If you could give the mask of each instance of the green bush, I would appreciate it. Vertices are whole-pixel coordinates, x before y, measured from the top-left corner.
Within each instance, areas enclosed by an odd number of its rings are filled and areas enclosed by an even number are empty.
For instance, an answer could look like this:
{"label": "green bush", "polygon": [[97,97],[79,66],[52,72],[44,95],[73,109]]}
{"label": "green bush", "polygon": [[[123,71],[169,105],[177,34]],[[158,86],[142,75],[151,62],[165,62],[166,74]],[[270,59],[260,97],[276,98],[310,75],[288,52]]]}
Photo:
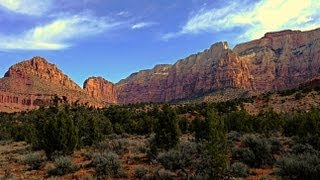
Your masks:
{"label": "green bush", "polygon": [[157,115],[158,121],[155,128],[155,143],[158,148],[168,150],[174,147],[178,144],[179,140],[180,132],[177,115],[175,111],[168,105],[164,105],[163,110],[158,112]]}
{"label": "green bush", "polygon": [[231,169],[230,170],[233,177],[247,177],[249,172],[249,170],[248,166],[240,162],[235,162],[237,163],[233,163],[231,166]]}
{"label": "green bush", "polygon": [[275,160],[272,153],[272,147],[268,141],[267,139],[258,137],[259,136],[253,135],[245,135],[242,140],[241,146],[240,148],[233,151],[233,159],[238,160],[252,167],[255,167],[268,166],[273,164]]}
{"label": "green bush", "polygon": [[24,163],[28,165],[30,170],[36,170],[40,169],[40,168],[44,163],[47,159],[45,153],[41,151],[40,152],[36,152],[30,153],[25,156],[23,160]]}
{"label": "green bush", "polygon": [[268,140],[270,145],[271,145],[271,153],[274,154],[279,154],[283,152],[284,150],[284,148],[279,139],[278,139],[274,137],[270,137]]}
{"label": "green bush", "polygon": [[206,133],[201,133],[200,129],[197,130],[195,135],[201,147],[200,148],[202,151],[199,165],[197,168],[197,175],[208,178],[213,179],[219,179],[225,176],[225,173],[227,169],[227,163],[228,159],[227,154],[227,133],[224,124],[224,120],[220,117],[214,112],[209,109],[206,110],[205,120],[200,124],[203,124],[205,128],[201,130]]}
{"label": "green bush", "polygon": [[227,134],[227,139],[233,141],[239,141],[241,136],[242,135],[238,132],[236,131],[232,131]]}
{"label": "green bush", "polygon": [[251,165],[249,164],[254,164],[255,162],[255,155],[253,151],[249,148],[245,148],[241,147],[240,148],[236,148],[232,149],[232,159],[234,160],[238,160],[246,164]]}
{"label": "green bush", "polygon": [[290,155],[283,158],[277,162],[277,175],[283,178],[290,179],[306,179],[315,180],[319,179],[320,175],[320,156],[316,154],[302,153],[304,154],[294,155]]}
{"label": "green bush", "polygon": [[173,171],[178,170],[187,170],[196,169],[197,165],[197,161],[199,160],[199,155],[200,153],[198,149],[198,145],[195,143],[192,142],[188,143],[184,143],[180,145],[177,149],[172,149],[166,152],[162,153],[159,154],[157,159],[165,168]]}
{"label": "green bush", "polygon": [[94,167],[98,176],[115,177],[117,177],[122,174],[121,173],[122,171],[121,162],[117,154],[110,152],[102,152],[104,153],[99,153],[94,155],[92,159],[91,165]]}
{"label": "green bush", "polygon": [[148,171],[145,167],[141,166],[139,166],[135,168],[135,177],[140,179],[144,177],[148,172]]}
{"label": "green bush", "polygon": [[94,145],[94,147],[100,150],[101,151],[111,151],[117,153],[119,155],[120,155],[128,151],[129,140],[119,137],[118,138],[120,139],[111,138]]}
{"label": "green bush", "polygon": [[81,146],[90,146],[101,141],[105,136],[110,134],[113,132],[112,125],[109,119],[108,119],[101,113],[95,111],[91,111],[85,110],[80,109],[74,116],[75,121],[77,126],[79,130],[79,136],[80,142],[79,142]]}
{"label": "green bush", "polygon": [[316,154],[317,152],[311,145],[307,144],[302,144],[298,143],[300,144],[295,144],[291,149],[292,153],[297,155],[300,154],[308,153],[312,154]]}
{"label": "green bush", "polygon": [[40,143],[40,147],[38,148],[44,149],[48,157],[48,158],[52,158],[51,156],[55,153],[66,155],[72,154],[74,150],[75,150],[77,146],[79,141],[78,136],[78,131],[74,124],[72,117],[71,117],[64,111],[59,112],[61,113],[56,114],[52,114],[47,121],[44,121],[44,127],[40,128],[45,130],[38,134],[38,140]]}
{"label": "green bush", "polygon": [[112,139],[114,140],[109,140],[108,147],[109,150],[115,152],[120,155],[128,151],[128,149],[129,141],[126,139]]}
{"label": "green bush", "polygon": [[158,179],[169,180],[173,180],[175,176],[173,173],[167,170],[162,169],[158,171],[157,171],[156,175],[157,174],[156,178],[155,176],[154,179]]}
{"label": "green bush", "polygon": [[176,170],[181,168],[182,166],[183,168],[184,163],[182,162],[183,160],[179,151],[175,150],[169,150],[168,152],[162,153],[159,154],[157,160],[167,169],[172,170]]}
{"label": "green bush", "polygon": [[52,176],[56,176],[56,175],[60,176],[73,172],[77,169],[77,166],[73,164],[71,158],[66,156],[61,156],[56,158],[55,157],[54,164],[54,168],[52,168],[48,170],[48,174]]}

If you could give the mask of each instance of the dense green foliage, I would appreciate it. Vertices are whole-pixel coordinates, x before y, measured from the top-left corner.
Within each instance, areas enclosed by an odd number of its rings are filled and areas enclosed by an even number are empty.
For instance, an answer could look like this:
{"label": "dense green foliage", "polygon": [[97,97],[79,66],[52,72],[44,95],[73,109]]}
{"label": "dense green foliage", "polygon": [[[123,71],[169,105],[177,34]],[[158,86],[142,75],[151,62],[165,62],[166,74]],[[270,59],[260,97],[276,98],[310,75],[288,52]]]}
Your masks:
{"label": "dense green foliage", "polygon": [[[227,175],[227,171],[232,175],[238,177],[246,177],[248,168],[272,167],[276,162],[279,176],[291,178],[314,178],[310,173],[319,175],[320,125],[320,110],[315,108],[305,112],[277,113],[272,111],[262,112],[257,115],[251,115],[242,109],[241,104],[249,99],[239,99],[220,103],[207,103],[180,105],[144,104],[117,106],[112,106],[102,109],[89,108],[77,105],[71,106],[67,104],[58,103],[51,107],[37,110],[26,113],[0,113],[0,140],[6,140],[25,141],[32,144],[33,149],[45,151],[48,158],[53,160],[56,155],[70,155],[75,150],[87,146],[94,146],[101,150],[106,150],[114,152],[119,155],[109,154],[100,154],[95,158],[93,166],[104,176],[114,177],[119,175],[121,169],[117,158],[126,152],[127,141],[118,139],[116,134],[144,135],[154,137],[146,149],[150,151],[152,158],[162,164],[167,170],[181,172],[188,178],[218,179]],[[27,163],[36,170],[41,165],[42,157],[30,156]],[[186,134],[190,138],[187,143],[180,140],[181,134]],[[146,173],[141,169],[137,171],[137,176],[142,176]],[[280,137],[289,139],[293,142],[285,142]],[[111,134],[116,138],[106,140]],[[293,172],[299,173],[291,176]],[[232,157],[228,159],[228,153]],[[111,167],[113,172],[109,174]],[[286,148],[282,145],[286,143]]]}
{"label": "dense green foliage", "polygon": [[214,112],[208,109],[204,121],[201,122],[205,124],[201,126],[205,129],[197,129],[195,133],[196,133],[195,138],[199,141],[203,143],[203,148],[205,158],[204,158],[202,163],[203,167],[199,173],[200,174],[207,178],[212,179],[222,178],[223,177],[227,167],[227,143],[226,130],[224,126],[224,122],[222,118],[221,118]]}
{"label": "dense green foliage", "polygon": [[320,175],[320,154],[316,154],[304,153],[302,154],[295,154],[287,156],[282,159],[278,162],[278,170],[277,174],[283,177],[290,179],[306,179],[315,180],[319,179]]}
{"label": "dense green foliage", "polygon": [[272,153],[272,147],[270,142],[268,142],[268,139],[259,137],[255,135],[247,135],[243,137],[242,142],[240,148],[234,150],[233,153],[233,158],[234,160],[238,160],[252,167],[259,167],[272,165],[275,161],[275,160]]}
{"label": "dense green foliage", "polygon": [[175,147],[178,144],[179,140],[179,136],[180,132],[178,124],[178,120],[177,116],[175,112],[170,106],[166,105],[165,104],[162,111],[157,112],[157,117],[158,119],[155,128],[155,144],[156,144],[158,148],[168,150]]}

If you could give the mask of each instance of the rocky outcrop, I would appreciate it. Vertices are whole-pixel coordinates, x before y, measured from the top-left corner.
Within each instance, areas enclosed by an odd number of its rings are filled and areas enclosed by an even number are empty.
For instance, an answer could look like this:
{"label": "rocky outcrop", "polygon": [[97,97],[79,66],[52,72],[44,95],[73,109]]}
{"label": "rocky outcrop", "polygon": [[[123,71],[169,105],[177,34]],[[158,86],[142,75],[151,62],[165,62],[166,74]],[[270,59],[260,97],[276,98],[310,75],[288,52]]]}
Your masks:
{"label": "rocky outcrop", "polygon": [[118,97],[119,103],[156,102],[170,101],[180,99],[186,99],[223,89],[230,88],[241,89],[261,93],[267,91],[274,91],[293,88],[298,86],[302,83],[319,75],[320,71],[320,29],[305,32],[288,30],[277,32],[266,33],[264,37],[260,39],[237,45],[232,51],[225,42],[216,43],[209,49],[181,60],[172,66],[167,66],[166,72],[160,75],[155,68],[151,70],[141,71],[132,75],[125,80],[121,81],[116,85],[119,89]]}
{"label": "rocky outcrop", "polygon": [[234,49],[230,49],[225,41],[212,45],[209,49],[180,60],[172,65],[157,65],[152,69],[140,71],[119,82],[114,84],[100,77],[93,77],[86,80],[82,89],[54,65],[39,57],[13,65],[0,81],[0,110],[6,108],[27,110],[48,104],[53,95],[65,96],[72,102],[78,101],[94,107],[102,107],[112,104],[123,104],[145,102],[166,102],[199,97],[209,93],[220,92],[231,89],[241,92],[259,93],[294,88],[307,81],[318,83],[314,78],[319,77],[320,71],[320,29],[304,32],[288,30],[268,33],[260,39],[237,45]]}
{"label": "rocky outcrop", "polygon": [[268,33],[261,39],[237,45],[233,51],[247,60],[247,64],[251,75],[254,78],[252,79],[253,85],[257,91],[261,92],[266,91],[273,91],[293,88],[306,81],[320,74],[320,29],[305,32],[288,30],[279,32]]}
{"label": "rocky outcrop", "polygon": [[230,50],[226,42],[220,42],[211,46],[211,48],[202,52],[179,61],[174,65],[169,73],[165,89],[165,100],[168,101],[179,99],[184,99],[200,95],[217,90],[228,88],[243,88],[248,89],[253,88],[250,81],[251,77],[245,62],[242,58]]}
{"label": "rocky outcrop", "polygon": [[54,65],[49,63],[44,58],[36,57],[30,60],[24,61],[10,67],[10,69],[6,72],[4,77],[0,79],[0,111],[13,112],[30,110],[38,108],[41,106],[46,106],[50,105],[51,101],[54,96],[62,97],[66,97],[70,104],[71,103],[77,102],[81,104],[86,104],[89,106],[100,107],[104,107],[106,104],[101,100],[99,98],[91,97],[65,74]]}
{"label": "rocky outcrop", "polygon": [[31,110],[36,109],[41,106],[48,106],[51,104],[52,100],[52,96],[44,94],[25,94],[15,93],[0,91],[0,111],[8,112],[27,111]]}
{"label": "rocky outcrop", "polygon": [[153,69],[149,70],[144,70],[133,74],[125,80],[121,80],[116,86],[118,93],[118,103],[123,104],[142,102],[161,102],[165,101],[165,93],[164,88],[166,88],[166,83],[168,78],[169,72],[173,65],[156,65]]}
{"label": "rocky outcrop", "polygon": [[188,98],[197,96],[220,89],[227,88],[252,88],[251,81],[251,77],[247,66],[244,59],[230,50],[226,42],[222,42],[212,45],[210,49],[204,51],[204,52],[189,56],[188,58],[180,60],[175,65],[163,65],[157,66],[151,70],[146,70],[133,74],[126,79],[121,81],[116,85],[118,89],[118,99],[121,104],[141,102],[162,102]]}
{"label": "rocky outcrop", "polygon": [[116,104],[117,102],[116,90],[114,84],[108,81],[101,77],[90,77],[84,82],[84,86],[83,87],[86,92],[90,97],[98,99],[104,103],[108,104]]}
{"label": "rocky outcrop", "polygon": [[8,77],[24,79],[27,81],[31,81],[32,78],[37,78],[38,80],[45,81],[51,84],[57,85],[63,87],[73,90],[81,91],[81,88],[69,78],[69,77],[62,73],[62,71],[58,69],[56,65],[48,63],[44,58],[40,57],[35,57],[30,60],[24,61],[14,65],[10,67],[8,71],[5,73],[4,77]]}

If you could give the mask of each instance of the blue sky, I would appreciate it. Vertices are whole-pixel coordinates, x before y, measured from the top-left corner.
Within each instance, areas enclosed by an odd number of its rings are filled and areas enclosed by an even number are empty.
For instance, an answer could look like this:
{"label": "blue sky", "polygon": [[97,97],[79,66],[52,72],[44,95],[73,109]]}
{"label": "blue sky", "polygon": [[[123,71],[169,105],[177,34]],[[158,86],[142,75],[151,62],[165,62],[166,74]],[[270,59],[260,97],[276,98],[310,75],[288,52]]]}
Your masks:
{"label": "blue sky", "polygon": [[112,82],[116,82],[139,70],[152,68],[155,64],[166,63],[173,63],[180,59],[208,48],[212,44],[219,41],[228,41],[231,47],[238,43],[262,37],[265,32],[287,29],[294,29],[307,30],[320,27],[320,0],[236,0],[232,1],[216,0],[70,0],[0,0],[0,74],[4,74],[7,69],[14,63],[37,56],[41,56],[54,63],[81,86],[84,80],[90,76],[102,76]]}

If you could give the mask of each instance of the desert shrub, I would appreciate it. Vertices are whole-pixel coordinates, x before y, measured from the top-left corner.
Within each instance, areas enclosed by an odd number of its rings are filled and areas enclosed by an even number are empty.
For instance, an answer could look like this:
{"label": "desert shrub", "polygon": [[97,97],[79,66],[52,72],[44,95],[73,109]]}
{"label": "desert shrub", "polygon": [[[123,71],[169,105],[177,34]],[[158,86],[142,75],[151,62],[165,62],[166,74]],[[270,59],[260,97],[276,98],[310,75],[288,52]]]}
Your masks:
{"label": "desert shrub", "polygon": [[283,146],[279,140],[280,139],[274,138],[276,137],[271,137],[268,139],[270,146],[271,144],[271,153],[274,154],[281,154],[279,153],[283,152],[284,149]]}
{"label": "desert shrub", "polygon": [[236,131],[232,131],[228,133],[227,136],[227,141],[228,149],[233,149],[236,145],[236,141],[240,141],[241,135],[241,134]]}
{"label": "desert shrub", "polygon": [[295,94],[295,100],[299,100],[303,98],[305,96],[300,92],[299,92]]}
{"label": "desert shrub", "polygon": [[13,127],[14,130],[12,131],[11,135],[15,141],[25,141],[29,143],[31,143],[35,141],[36,137],[36,131],[35,127],[31,124],[18,124]]}
{"label": "desert shrub", "polygon": [[280,115],[280,114],[277,113],[271,110],[270,111],[258,113],[260,114],[255,118],[260,122],[255,124],[259,125],[258,126],[254,132],[261,133],[269,135],[272,134],[276,132],[281,132],[284,122]]}
{"label": "desert shrub", "polygon": [[129,141],[126,139],[113,139],[115,140],[110,140],[109,143],[109,147],[108,145],[109,150],[117,153],[118,154],[122,154],[126,152],[127,150],[128,152],[128,148],[127,148],[129,144]]}
{"label": "desert shrub", "polygon": [[249,148],[235,148],[233,149],[232,150],[232,156],[233,160],[238,160],[246,164],[251,165],[249,164],[254,164],[255,162],[255,155],[253,151]]}
{"label": "desert shrub", "polygon": [[255,135],[245,135],[242,140],[241,147],[238,149],[233,151],[233,158],[247,164],[252,167],[259,167],[273,164],[275,160],[272,153],[272,149],[271,146],[266,138],[261,138]]}
{"label": "desert shrub", "polygon": [[111,151],[116,153],[120,155],[128,151],[129,140],[121,138],[119,139],[112,138],[105,141],[103,141],[94,145],[94,147],[101,151]]}
{"label": "desert shrub", "polygon": [[33,152],[28,154],[24,157],[23,162],[28,165],[30,170],[38,170],[44,163],[47,159],[45,153],[41,151],[37,152]]}
{"label": "desert shrub", "polygon": [[247,112],[243,111],[235,111],[225,115],[224,118],[227,130],[230,132],[230,131],[234,131],[238,132],[245,133],[253,132],[254,130],[253,126],[254,122],[252,116],[250,116]]}
{"label": "desert shrub", "polygon": [[96,170],[97,175],[99,176],[116,177],[120,175],[122,171],[121,162],[117,154],[110,152],[104,152],[102,153],[98,153],[93,156],[91,164]]}
{"label": "desert shrub", "polygon": [[0,180],[14,180],[18,179],[11,171],[10,169],[6,168],[4,171],[4,175],[2,176],[0,176]]}
{"label": "desert shrub", "polygon": [[187,171],[193,169],[195,169],[197,165],[197,161],[199,158],[199,151],[198,146],[196,143],[190,142],[188,143],[184,143],[180,145],[178,149],[172,149],[166,152],[162,153],[159,154],[157,159],[165,168],[173,171],[178,170],[182,170]]}
{"label": "desert shrub", "polygon": [[311,145],[307,144],[302,144],[298,143],[300,144],[294,144],[296,145],[292,146],[291,150],[293,154],[297,154],[296,155],[305,153],[316,154],[317,152]]}
{"label": "desert shrub", "polygon": [[241,134],[239,132],[235,131],[232,131],[227,134],[227,139],[233,141],[239,141],[241,137]]}
{"label": "desert shrub", "polygon": [[307,112],[297,112],[293,114],[288,114],[287,119],[285,122],[284,127],[284,134],[287,136],[295,136],[299,137],[298,141],[301,143],[307,143],[313,146],[316,150],[320,150],[320,113],[319,109],[313,108],[311,108],[311,110]]}
{"label": "desert shrub", "polygon": [[71,158],[67,156],[62,156],[55,158],[54,163],[54,168],[52,168],[48,170],[48,174],[51,175],[55,176],[56,175],[61,176],[72,172],[76,170],[77,168],[77,166],[73,164]]}
{"label": "desert shrub", "polygon": [[249,170],[248,166],[240,162],[235,162],[237,163],[233,163],[231,166],[230,170],[233,177],[247,177],[249,172]]}
{"label": "desert shrub", "polygon": [[294,155],[290,155],[283,158],[277,162],[277,168],[278,168],[276,172],[278,176],[288,179],[304,179],[317,180],[320,176],[320,156],[315,154],[303,153],[304,154]]}
{"label": "desert shrub", "polygon": [[160,153],[157,158],[160,163],[167,169],[171,170],[175,170],[180,169],[183,165],[182,158],[179,151],[175,150],[171,150],[169,151],[164,153]]}
{"label": "desert shrub", "polygon": [[190,122],[187,118],[183,117],[184,118],[180,118],[179,123],[179,127],[182,133],[185,134],[189,132],[190,130],[191,123]]}
{"label": "desert shrub", "polygon": [[153,178],[158,179],[173,180],[175,176],[172,172],[167,170],[162,169],[158,171],[157,170],[156,176]]}
{"label": "desert shrub", "polygon": [[144,177],[148,172],[148,171],[145,167],[141,166],[139,166],[135,168],[135,177],[140,179]]}

